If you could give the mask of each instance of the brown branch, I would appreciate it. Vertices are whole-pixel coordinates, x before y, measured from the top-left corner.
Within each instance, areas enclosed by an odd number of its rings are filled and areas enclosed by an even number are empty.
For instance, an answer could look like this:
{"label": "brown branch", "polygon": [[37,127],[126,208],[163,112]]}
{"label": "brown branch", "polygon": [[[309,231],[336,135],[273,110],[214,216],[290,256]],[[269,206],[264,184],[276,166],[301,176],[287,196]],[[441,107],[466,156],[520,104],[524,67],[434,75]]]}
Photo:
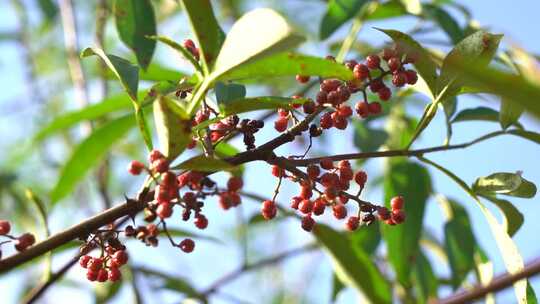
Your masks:
{"label": "brown branch", "polygon": [[540,273],[540,257],[531,262],[527,263],[522,271],[512,274],[506,273],[498,276],[490,282],[492,283],[485,286],[476,286],[466,291],[461,292],[435,302],[439,304],[446,304],[469,303],[479,299],[487,295],[487,294],[501,290],[510,286],[514,283],[522,279],[528,278]]}
{"label": "brown branch", "polygon": [[264,259],[252,264],[244,265],[218,279],[205,290],[200,294],[206,297],[211,294],[217,292],[220,287],[231,282],[246,273],[253,270],[272,265],[280,262],[285,259],[317,249],[319,247],[314,243],[312,243],[307,245],[294,249],[287,251],[269,258]]}
{"label": "brown branch", "polygon": [[421,156],[424,154],[436,152],[453,150],[458,149],[462,149],[491,138],[501,135],[508,134],[504,131],[496,131],[488,134],[466,143],[451,145],[446,145],[414,150],[390,150],[386,151],[364,152],[360,153],[338,154],[337,155],[320,157],[303,159],[286,159],[291,165],[298,166],[308,166],[309,164],[318,163],[324,159],[330,159],[334,161],[357,159],[362,159],[386,157],[411,156]]}

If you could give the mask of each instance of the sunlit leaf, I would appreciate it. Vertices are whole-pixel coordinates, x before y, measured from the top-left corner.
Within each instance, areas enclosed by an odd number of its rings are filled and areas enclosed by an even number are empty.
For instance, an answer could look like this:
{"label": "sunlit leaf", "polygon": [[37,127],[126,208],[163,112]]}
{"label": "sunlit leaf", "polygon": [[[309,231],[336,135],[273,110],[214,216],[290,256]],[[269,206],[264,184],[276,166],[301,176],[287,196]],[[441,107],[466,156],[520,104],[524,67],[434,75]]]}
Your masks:
{"label": "sunlit leaf", "polygon": [[502,194],[512,196],[527,198],[531,198],[535,196],[537,190],[535,184],[522,177],[520,173],[503,173],[495,173],[488,176],[478,178],[472,186],[473,191],[479,194],[485,194],[489,195],[494,194]]}
{"label": "sunlit leaf", "polygon": [[535,291],[534,290],[528,279],[527,284],[527,293],[526,291],[527,297],[527,303],[530,304],[537,304],[538,302]]}
{"label": "sunlit leaf", "polygon": [[51,202],[53,205],[72,192],[76,186],[87,174],[92,168],[96,166],[99,162],[110,149],[113,144],[124,136],[135,124],[135,119],[131,114],[111,121],[96,129],[76,147],[67,162],[61,170],[60,175],[56,184],[50,195]]}
{"label": "sunlit leaf", "polygon": [[262,97],[258,97],[241,99],[233,100],[221,106],[224,115],[228,115],[237,114],[259,110],[268,109],[275,109],[282,108],[291,109],[293,104],[303,104],[307,99],[302,98],[298,99],[289,98],[272,96],[266,96]]}
{"label": "sunlit leaf", "polygon": [[505,99],[501,99],[501,104],[499,116],[499,120],[502,128],[506,129],[513,124],[517,124],[520,117],[524,110],[523,106],[517,103]]}
{"label": "sunlit leaf", "polygon": [[157,133],[160,145],[161,152],[171,161],[173,160],[184,151],[186,147],[191,140],[191,121],[181,116],[178,111],[173,110],[175,101],[164,96],[160,96],[154,103],[154,119]]}
{"label": "sunlit leaf", "polygon": [[154,11],[151,0],[114,0],[113,11],[116,27],[120,38],[135,54],[139,65],[145,70],[150,63],[155,49],[156,42],[145,37],[156,34],[156,23]]}
{"label": "sunlit leaf", "polygon": [[500,199],[493,196],[488,196],[480,195],[487,199],[496,205],[500,209],[503,214],[503,225],[505,226],[509,236],[513,236],[521,227],[524,221],[524,217],[522,213],[510,202],[506,200]]}

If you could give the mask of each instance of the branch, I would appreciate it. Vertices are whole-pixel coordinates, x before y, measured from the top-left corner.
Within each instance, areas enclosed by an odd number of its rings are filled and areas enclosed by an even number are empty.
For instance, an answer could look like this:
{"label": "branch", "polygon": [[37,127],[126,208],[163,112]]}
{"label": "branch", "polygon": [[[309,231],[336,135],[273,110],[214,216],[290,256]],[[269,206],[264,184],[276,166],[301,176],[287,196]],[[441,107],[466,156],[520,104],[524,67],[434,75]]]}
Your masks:
{"label": "branch", "polygon": [[528,278],[539,273],[540,273],[540,258],[536,258],[535,260],[526,264],[523,270],[514,274],[506,273],[498,276],[489,284],[485,286],[476,286],[466,291],[461,292],[440,300],[435,303],[442,304],[448,304],[469,303],[479,299],[490,293],[501,290],[510,286],[514,283],[522,279]]}
{"label": "branch", "polygon": [[236,279],[242,275],[250,271],[275,264],[280,262],[285,259],[314,250],[318,248],[317,244],[311,242],[310,244],[294,249],[287,251],[269,258],[264,259],[252,264],[242,266],[235,270],[225,275],[216,281],[212,284],[206,290],[201,293],[205,297],[213,293],[217,292],[218,289],[224,285],[229,283]]}
{"label": "branch", "polygon": [[306,166],[314,163],[318,163],[324,159],[330,159],[334,161],[357,159],[361,159],[385,157],[408,156],[406,157],[415,156],[422,156],[423,154],[444,151],[467,148],[467,147],[494,137],[501,135],[510,134],[504,131],[497,131],[485,135],[469,142],[455,145],[446,145],[414,150],[393,150],[385,151],[367,152],[359,153],[339,154],[330,156],[302,159],[285,159],[291,164],[295,166]]}

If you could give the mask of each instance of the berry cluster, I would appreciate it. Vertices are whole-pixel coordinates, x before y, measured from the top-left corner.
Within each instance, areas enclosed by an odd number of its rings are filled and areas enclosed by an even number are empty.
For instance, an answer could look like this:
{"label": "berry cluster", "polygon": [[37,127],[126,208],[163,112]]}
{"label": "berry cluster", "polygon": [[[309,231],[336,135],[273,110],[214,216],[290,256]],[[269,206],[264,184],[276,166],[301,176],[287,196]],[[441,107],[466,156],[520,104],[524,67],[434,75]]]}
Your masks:
{"label": "berry cluster", "polygon": [[89,281],[93,281],[104,282],[109,281],[114,282],[120,280],[121,274],[119,268],[127,263],[128,259],[128,255],[124,249],[117,250],[109,245],[102,253],[101,257],[93,257],[89,255],[84,255],[80,257],[79,262],[80,266],[87,270],[86,277]]}
{"label": "berry cluster", "polygon": [[[242,134],[244,143],[247,149],[251,150],[255,148],[255,135],[260,129],[264,127],[264,122],[261,120],[239,119],[238,115],[231,115],[209,126],[210,134],[209,132],[210,139],[213,143],[217,143],[227,136],[238,132]],[[210,111],[205,110],[201,110],[197,112],[193,125],[197,125],[209,119]],[[195,143],[193,142],[190,148],[194,147]],[[217,118],[218,113],[212,110],[216,115]]]}
{"label": "berry cluster", "polygon": [[238,192],[243,186],[243,180],[239,177],[233,177],[228,180],[227,185],[227,190],[225,191],[219,192],[219,203],[220,207],[224,210],[228,210],[229,208],[238,206],[241,202],[241,198]]}
{"label": "berry cluster", "polygon": [[[11,229],[11,225],[9,221],[5,220],[0,220],[0,235],[8,240],[0,241],[0,247],[5,244],[12,242],[14,243],[14,247],[17,251],[21,252],[25,250],[34,244],[36,240],[33,234],[29,233],[25,233],[17,237],[10,235]],[[0,260],[2,257],[2,251],[0,250]]]}
{"label": "berry cluster", "polygon": [[[361,170],[354,173],[349,162],[345,160],[340,161],[336,167],[332,159],[326,158],[320,161],[319,165],[311,164],[306,167],[305,177],[290,175],[283,169],[276,165],[272,166],[272,175],[280,179],[287,178],[300,185],[300,194],[292,198],[290,207],[299,211],[302,215],[301,227],[307,231],[311,231],[316,223],[312,216],[321,216],[327,208],[331,208],[333,216],[339,220],[347,218],[348,211],[345,205],[352,199],[360,205],[357,215],[349,217],[346,223],[346,228],[351,231],[357,229],[361,223],[369,225],[377,218],[372,214],[377,211],[380,219],[391,225],[402,223],[406,217],[402,208],[393,207],[392,214],[385,207],[381,207],[360,199],[361,194],[367,181],[367,174]],[[274,218],[278,212],[274,200],[267,200],[262,203],[261,214],[267,220]],[[357,194],[353,195],[346,192],[353,180],[359,187]],[[395,201],[399,201],[403,206],[403,198],[397,197],[392,199],[392,207]],[[316,187],[317,183],[323,186],[324,190],[320,190]],[[314,192],[318,194],[314,199]]]}
{"label": "berry cluster", "polygon": [[[278,109],[278,117],[274,123],[274,127],[279,133],[284,132],[287,128],[291,120],[297,121],[296,117],[294,116],[293,112],[286,109]],[[317,106],[313,100],[308,97],[307,101],[302,104],[296,103],[291,104],[292,109],[299,109],[301,106],[303,111],[306,114],[312,114],[317,110]],[[298,100],[301,96],[295,95],[291,97]]]}

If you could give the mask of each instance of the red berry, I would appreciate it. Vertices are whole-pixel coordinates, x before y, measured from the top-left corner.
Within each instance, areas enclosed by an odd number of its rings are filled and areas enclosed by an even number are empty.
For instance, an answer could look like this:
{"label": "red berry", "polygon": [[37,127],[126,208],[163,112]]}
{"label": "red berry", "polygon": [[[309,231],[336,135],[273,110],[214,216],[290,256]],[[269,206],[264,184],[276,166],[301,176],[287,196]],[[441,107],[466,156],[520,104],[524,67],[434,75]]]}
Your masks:
{"label": "red berry", "polygon": [[97,281],[99,282],[103,282],[107,281],[108,277],[108,272],[107,270],[102,268],[102,269],[99,270],[97,276]]}
{"label": "red berry", "polygon": [[236,192],[230,192],[229,194],[231,202],[231,205],[234,207],[239,205],[240,203],[241,205],[241,200],[240,195]]}
{"label": "red berry", "polygon": [[307,199],[311,198],[313,193],[312,190],[311,185],[309,186],[302,186],[301,188],[301,192],[299,196],[303,198],[303,199]]}
{"label": "red berry", "polygon": [[310,77],[311,76],[305,75],[296,75],[296,80],[300,83],[307,83],[309,81]]}
{"label": "red berry", "polygon": [[337,92],[340,98],[339,102],[344,102],[348,100],[350,98],[351,94],[350,90],[349,90],[347,85],[342,85],[337,89],[336,93]]}
{"label": "red berry", "polygon": [[287,117],[289,115],[289,111],[285,109],[281,108],[279,108],[278,111],[278,116],[281,117]]}
{"label": "red berry", "polygon": [[320,168],[316,165],[315,165],[312,164],[307,166],[307,173],[310,179],[315,179],[319,176],[320,172]]}
{"label": "red berry", "polygon": [[332,207],[334,217],[338,219],[344,219],[347,215],[347,210],[343,204],[337,204]]}
{"label": "red berry", "polygon": [[14,245],[17,251],[23,251],[34,244],[35,242],[35,238],[33,234],[28,233],[24,233],[24,234],[18,237],[15,241]]}
{"label": "red berry", "polygon": [[325,197],[328,201],[332,201],[337,197],[338,193],[337,189],[334,187],[329,187],[324,190],[324,193]]}
{"label": "red berry", "polygon": [[365,118],[368,116],[369,116],[369,107],[367,102],[363,101],[361,102],[360,102],[355,105],[355,109],[357,113],[360,117]]}
{"label": "red berry", "polygon": [[235,192],[239,190],[243,187],[243,181],[241,177],[233,176],[228,180],[227,185],[228,190],[231,191]]}
{"label": "red berry", "polygon": [[351,168],[349,167],[344,167],[339,169],[340,179],[342,179],[348,181],[352,180],[354,174]]}
{"label": "red berry", "polygon": [[380,79],[378,79],[371,81],[371,83],[369,85],[370,90],[374,93],[376,93],[381,89],[385,87],[385,86],[384,82]]}
{"label": "red berry", "polygon": [[98,275],[98,271],[94,271],[89,269],[86,274],[86,278],[90,281],[92,281],[92,282],[97,280]]}
{"label": "red berry", "polygon": [[356,60],[348,60],[344,62],[344,64],[348,69],[353,70],[354,68],[358,63]]}
{"label": "red berry", "polygon": [[323,104],[327,103],[327,97],[328,93],[324,91],[319,91],[316,96],[316,100],[318,104]]}
{"label": "red berry", "polygon": [[407,70],[404,72],[407,80],[407,84],[413,85],[417,82],[418,78],[416,71],[412,70]]}
{"label": "red berry", "polygon": [[163,155],[160,151],[156,150],[152,150],[149,155],[149,162],[152,163],[157,160],[165,157]]}
{"label": "red berry", "polygon": [[232,200],[230,195],[228,192],[224,192],[219,194],[218,202],[220,206],[223,210],[228,210],[232,205]]}
{"label": "red berry", "polygon": [[102,268],[103,264],[103,260],[100,258],[91,258],[87,264],[87,267],[89,270],[97,272],[98,270]]}
{"label": "red berry", "polygon": [[310,99],[310,100],[306,102],[301,106],[303,106],[303,110],[305,114],[311,114],[315,112],[316,108],[316,104]]}
{"label": "red berry", "polygon": [[272,175],[279,178],[280,177],[284,176],[284,170],[276,165],[273,165],[272,168]]}
{"label": "red berry", "polygon": [[118,265],[123,265],[127,263],[128,259],[128,255],[126,251],[124,250],[118,250],[113,254],[113,258]]}
{"label": "red berry", "polygon": [[155,171],[160,173],[164,173],[168,171],[169,169],[169,163],[165,158],[161,158],[157,160],[153,162],[152,161],[152,166]]}
{"label": "red berry", "polygon": [[369,113],[375,115],[377,115],[381,113],[382,109],[381,104],[378,102],[373,102],[368,105]]}
{"label": "red berry", "polygon": [[128,172],[133,175],[139,175],[145,167],[146,166],[142,163],[138,161],[131,161],[128,167]]}
{"label": "red berry", "polygon": [[398,197],[393,197],[390,202],[392,210],[399,210],[403,209],[404,201],[403,197],[401,196],[396,196]]}
{"label": "red berry", "polygon": [[93,258],[90,256],[86,255],[79,257],[79,263],[81,267],[86,268],[87,268],[89,261]]}
{"label": "red berry", "polygon": [[318,199],[314,201],[313,208],[313,214],[317,215],[321,215],[324,213],[326,206],[326,204],[324,200],[322,199]]}
{"label": "red berry", "polygon": [[396,72],[398,73],[394,73],[392,78],[392,82],[396,87],[400,87],[404,86],[407,82],[407,78],[405,73],[403,72]]}
{"label": "red berry", "polygon": [[186,204],[187,205],[191,207],[196,207],[197,196],[196,195],[194,192],[185,192],[183,196],[182,195],[182,199]]}
{"label": "red berry", "polygon": [[6,220],[0,220],[0,235],[6,235],[10,233],[11,227],[10,223]]}
{"label": "red berry", "polygon": [[185,39],[183,43],[183,46],[188,49],[193,48],[195,48],[196,47],[194,43],[191,39]]}
{"label": "red berry", "polygon": [[354,179],[357,184],[363,188],[367,180],[367,176],[366,172],[362,171],[358,171],[354,176]]}
{"label": "red berry", "polygon": [[390,212],[387,208],[383,207],[378,207],[377,212],[378,216],[380,220],[385,221],[391,218],[391,216]]}
{"label": "red berry", "polygon": [[[339,202],[343,204],[346,204],[348,202],[349,198],[347,196],[343,195],[339,195],[338,198]],[[345,190],[347,189],[342,189]]]}
{"label": "red berry", "polygon": [[393,57],[397,56],[397,52],[394,49],[390,48],[385,48],[383,51],[382,58],[387,61]]}
{"label": "red berry", "polygon": [[274,123],[274,127],[279,133],[283,132],[287,129],[288,123],[288,119],[289,118],[280,116]]}
{"label": "red berry", "polygon": [[156,214],[162,219],[168,218],[172,215],[173,211],[172,207],[170,203],[160,203],[156,209]]}
{"label": "red berry", "polygon": [[328,112],[324,114],[323,114],[320,119],[320,124],[321,128],[326,129],[330,129],[333,125],[333,121],[331,115],[332,114]]}
{"label": "red berry", "polygon": [[327,102],[335,106],[339,104],[341,101],[341,97],[338,91],[332,91],[328,93],[327,98]]}
{"label": "red berry", "polygon": [[350,168],[351,168],[351,165],[349,161],[347,160],[341,160],[340,162],[339,160],[338,167],[339,169]]}
{"label": "red berry", "polygon": [[311,216],[309,215],[307,215],[303,217],[301,221],[301,226],[304,230],[308,232],[312,231],[315,222]]}
{"label": "red berry", "polygon": [[336,90],[341,84],[341,81],[340,81],[336,79],[326,79],[320,84],[320,88],[321,90],[326,92],[329,93]]}
{"label": "red berry", "polygon": [[346,223],[346,229],[350,231],[353,231],[357,229],[359,225],[359,218],[356,216],[353,216],[349,217]]}
{"label": "red berry", "polygon": [[348,122],[346,118],[342,116],[336,115],[339,113],[335,112],[333,114],[332,112],[333,125],[338,129],[343,130],[347,128]]}
{"label": "red berry", "polygon": [[297,210],[299,207],[300,202],[304,199],[300,198],[302,197],[296,196],[292,198],[291,203],[291,208]]}
{"label": "red berry", "polygon": [[384,101],[386,101],[390,99],[392,94],[390,89],[386,86],[382,88],[377,92],[380,99]]}
{"label": "red berry", "polygon": [[270,200],[264,200],[262,204],[262,210],[265,211],[269,211],[275,209],[276,207],[274,202]]}
{"label": "red berry", "polygon": [[395,209],[397,210],[393,210],[392,213],[391,217],[392,221],[396,223],[396,224],[400,224],[404,222],[406,217],[404,211],[399,209]]}
{"label": "red berry", "polygon": [[313,208],[313,203],[311,200],[305,199],[301,201],[299,205],[299,211],[305,214],[308,214],[312,212]]}
{"label": "red berry", "polygon": [[200,229],[205,229],[208,225],[208,221],[206,217],[204,215],[200,214],[195,218],[195,226]]}
{"label": "red berry", "polygon": [[121,273],[118,268],[114,267],[113,267],[109,269],[108,280],[112,282],[115,282],[121,279]]}
{"label": "red berry", "polygon": [[366,59],[366,64],[369,69],[375,69],[379,68],[380,64],[380,57],[376,55],[369,55]]}
{"label": "red berry", "polygon": [[192,252],[194,250],[195,244],[193,240],[188,238],[187,238],[183,240],[182,240],[179,245],[180,249],[185,252],[188,253]]}
{"label": "red berry", "polygon": [[353,70],[353,74],[356,79],[361,80],[365,80],[369,75],[369,70],[367,66],[363,64],[357,64],[354,68]]}
{"label": "red berry", "polygon": [[339,177],[334,173],[324,173],[321,177],[320,181],[323,186],[327,188],[336,185],[339,181]]}
{"label": "red berry", "polygon": [[334,166],[333,162],[330,158],[326,158],[321,160],[320,165],[323,169],[328,170],[330,170],[334,168]]}
{"label": "red berry", "polygon": [[338,115],[342,117],[350,117],[352,114],[352,108],[350,106],[346,105],[341,105],[337,111]]}
{"label": "red berry", "polygon": [[393,57],[388,60],[388,66],[390,70],[391,71],[393,72],[399,70],[401,67],[401,63],[400,59],[396,57]]}

